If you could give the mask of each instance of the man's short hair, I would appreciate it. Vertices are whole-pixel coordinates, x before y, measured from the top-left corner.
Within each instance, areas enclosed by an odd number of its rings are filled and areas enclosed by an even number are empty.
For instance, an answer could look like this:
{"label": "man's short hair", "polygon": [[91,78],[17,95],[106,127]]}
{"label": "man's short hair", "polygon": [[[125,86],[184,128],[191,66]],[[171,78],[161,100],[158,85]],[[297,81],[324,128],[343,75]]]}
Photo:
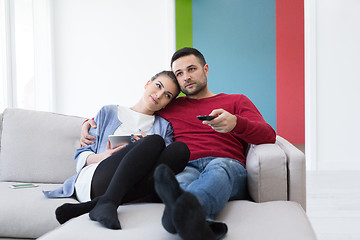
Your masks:
{"label": "man's short hair", "polygon": [[178,59],[185,56],[192,55],[193,55],[198,58],[198,59],[202,65],[203,67],[206,63],[205,59],[201,52],[194,48],[186,47],[181,49],[180,49],[176,51],[173,55],[171,59],[171,63],[170,67],[172,68],[172,63]]}

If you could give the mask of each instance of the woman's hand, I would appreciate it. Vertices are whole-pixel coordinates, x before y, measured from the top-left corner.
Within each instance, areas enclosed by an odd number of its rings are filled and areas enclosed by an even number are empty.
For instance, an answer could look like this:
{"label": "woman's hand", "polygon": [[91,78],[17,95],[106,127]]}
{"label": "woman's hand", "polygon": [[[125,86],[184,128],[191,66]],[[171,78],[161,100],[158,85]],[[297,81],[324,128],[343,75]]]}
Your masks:
{"label": "woman's hand", "polygon": [[92,164],[100,162],[105,159],[113,155],[114,154],[127,146],[127,144],[125,144],[118,146],[114,148],[111,148],[111,144],[109,140],[110,139],[108,139],[105,151],[102,153],[96,154],[92,154],[87,157],[86,162],[86,166]]}
{"label": "woman's hand", "polygon": [[97,126],[93,119],[88,119],[83,125],[81,129],[81,133],[80,144],[81,147],[84,147],[88,145],[94,144],[94,142],[90,140],[95,140],[96,138],[96,137],[89,134],[89,131],[90,127],[93,128],[97,128]]}
{"label": "woman's hand", "polygon": [[139,130],[139,131],[141,135],[141,137],[138,135],[136,135],[132,134],[131,137],[132,137],[131,141],[134,142],[135,142],[141,139],[142,138],[147,136],[147,134],[140,129]]}
{"label": "woman's hand", "polygon": [[103,158],[102,160],[107,158],[113,155],[114,154],[127,146],[127,144],[125,144],[118,146],[114,148],[111,148],[111,144],[109,140],[110,139],[108,139],[105,151],[103,153]]}

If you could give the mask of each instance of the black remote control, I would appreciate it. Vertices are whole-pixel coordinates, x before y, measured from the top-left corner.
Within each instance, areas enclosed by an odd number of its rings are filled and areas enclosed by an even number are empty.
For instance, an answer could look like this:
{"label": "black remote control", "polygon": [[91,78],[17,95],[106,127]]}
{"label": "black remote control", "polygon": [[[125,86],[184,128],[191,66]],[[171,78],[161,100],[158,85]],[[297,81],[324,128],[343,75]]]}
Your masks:
{"label": "black remote control", "polygon": [[217,117],[215,116],[204,115],[200,115],[196,117],[198,118],[198,119],[202,121],[206,121],[204,120],[209,121],[210,121],[214,119],[215,118]]}

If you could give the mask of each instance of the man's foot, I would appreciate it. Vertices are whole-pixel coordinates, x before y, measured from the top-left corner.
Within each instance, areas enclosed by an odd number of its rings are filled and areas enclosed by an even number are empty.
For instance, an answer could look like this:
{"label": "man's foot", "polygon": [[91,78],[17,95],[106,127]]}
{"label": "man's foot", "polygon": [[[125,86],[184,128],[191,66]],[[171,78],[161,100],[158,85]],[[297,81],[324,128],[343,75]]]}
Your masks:
{"label": "man's foot", "polygon": [[155,189],[158,195],[165,205],[164,212],[162,218],[162,224],[165,229],[169,232],[175,234],[176,230],[173,224],[173,220],[172,214],[175,203],[177,199],[183,192],[180,187],[173,173],[170,168],[163,164],[160,164],[155,170],[154,175],[155,185]]}
{"label": "man's foot", "polygon": [[105,201],[101,199],[102,200],[99,200],[95,207],[91,210],[89,216],[91,220],[100,222],[101,224],[110,229],[121,229],[121,226],[118,217],[117,208],[118,208],[117,204],[114,203],[110,201]]}
{"label": "man's foot", "polygon": [[214,221],[210,221],[208,220],[207,222],[210,228],[215,235],[216,239],[216,240],[220,240],[221,239],[227,234],[228,230],[228,228],[226,224],[222,222]]}
{"label": "man's foot", "polygon": [[212,230],[209,226],[206,220],[206,212],[200,204],[196,197],[192,193],[184,192],[176,201],[174,208],[173,215],[173,223],[176,230],[179,234],[184,240],[214,240],[216,239],[215,235]]}
{"label": "man's foot", "polygon": [[64,204],[57,208],[55,212],[56,216],[56,218],[60,224],[62,224],[71,219],[79,216],[89,212],[94,208],[98,200],[98,198],[96,198],[91,201],[86,202],[82,203],[71,204],[69,203]]}

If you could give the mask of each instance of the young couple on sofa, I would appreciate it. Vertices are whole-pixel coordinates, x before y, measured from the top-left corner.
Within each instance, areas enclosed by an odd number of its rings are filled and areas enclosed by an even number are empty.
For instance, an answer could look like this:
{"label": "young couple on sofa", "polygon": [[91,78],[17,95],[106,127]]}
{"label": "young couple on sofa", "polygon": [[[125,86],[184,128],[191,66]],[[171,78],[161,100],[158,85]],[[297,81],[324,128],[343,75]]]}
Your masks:
{"label": "young couple on sofa", "polygon": [[[62,188],[43,193],[48,197],[67,197],[75,195],[81,203],[77,204],[64,204],[55,211],[59,222],[63,223],[74,217],[88,213],[91,219],[99,222],[109,229],[121,229],[116,210],[120,204],[135,202],[157,202],[161,200],[165,205],[162,220],[163,227],[169,232],[174,234],[178,233],[183,239],[221,239],[227,232],[227,224],[214,221],[214,217],[223,209],[228,201],[234,199],[243,199],[247,197],[247,179],[246,164],[244,152],[248,144],[275,143],[276,132],[266,123],[258,110],[246,96],[238,94],[213,94],[209,89],[207,83],[209,68],[203,55],[195,48],[184,48],[175,52],[171,60],[171,71],[164,71],[157,74],[146,83],[143,97],[131,108],[113,105],[104,106],[93,119],[83,123],[81,143],[83,147],[77,149],[75,156],[77,175],[66,180]],[[108,135],[132,135],[133,143],[112,147],[108,139]],[[217,117],[212,120],[198,120],[197,115],[208,115]],[[187,96],[176,98],[180,90]]]}

